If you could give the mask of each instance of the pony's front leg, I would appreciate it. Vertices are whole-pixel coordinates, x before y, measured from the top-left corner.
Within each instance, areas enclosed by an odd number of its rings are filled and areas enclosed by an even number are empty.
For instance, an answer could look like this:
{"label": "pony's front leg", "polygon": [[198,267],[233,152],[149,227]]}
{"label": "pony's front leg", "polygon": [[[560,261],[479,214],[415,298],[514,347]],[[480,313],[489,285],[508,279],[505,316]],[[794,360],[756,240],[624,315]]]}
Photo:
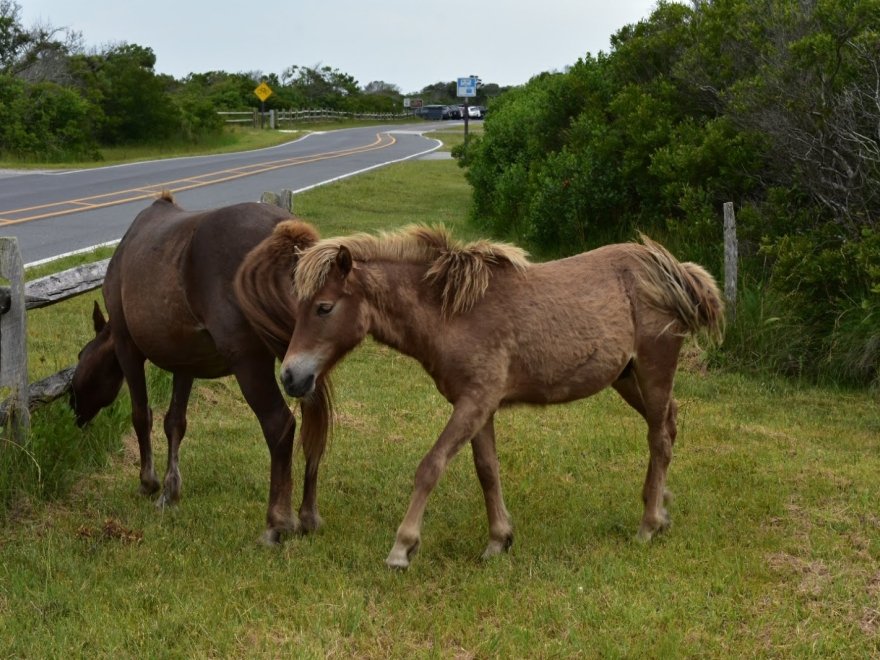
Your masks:
{"label": "pony's front leg", "polygon": [[387,566],[397,569],[407,569],[411,559],[419,548],[422,522],[427,499],[451,459],[464,443],[472,439],[478,430],[484,426],[490,413],[485,411],[486,407],[477,405],[473,400],[456,402],[452,416],[438,439],[420,463],[416,472],[414,489],[408,509],[402,522],[397,531],[395,542],[386,560]]}
{"label": "pony's front leg", "polygon": [[185,434],[187,426],[186,412],[193,384],[193,377],[173,374],[172,399],[164,420],[164,429],[168,444],[168,459],[162,494],[156,504],[158,508],[179,503],[182,481],[179,469],[179,447]]}
{"label": "pony's front leg", "polygon": [[320,381],[314,393],[301,401],[302,423],[300,434],[300,441],[306,461],[304,474],[302,502],[298,512],[302,533],[316,531],[324,522],[318,512],[317,497],[317,488],[319,465],[324,452],[331,422],[331,409],[330,392],[325,381]]}
{"label": "pony's front leg", "polygon": [[299,521],[292,515],[291,496],[292,486],[291,471],[294,435],[296,426],[295,419],[286,404],[274,380],[274,360],[270,357],[266,359],[251,356],[233,367],[233,371],[243,395],[259,421],[270,455],[270,471],[269,500],[266,519],[267,527],[262,540],[268,545],[279,544],[285,533],[299,531]]}
{"label": "pony's front leg", "polygon": [[471,441],[475,468],[483,491],[488,519],[489,529],[489,542],[482,556],[484,560],[507,551],[513,543],[513,527],[502,497],[498,460],[495,447],[494,414]]}

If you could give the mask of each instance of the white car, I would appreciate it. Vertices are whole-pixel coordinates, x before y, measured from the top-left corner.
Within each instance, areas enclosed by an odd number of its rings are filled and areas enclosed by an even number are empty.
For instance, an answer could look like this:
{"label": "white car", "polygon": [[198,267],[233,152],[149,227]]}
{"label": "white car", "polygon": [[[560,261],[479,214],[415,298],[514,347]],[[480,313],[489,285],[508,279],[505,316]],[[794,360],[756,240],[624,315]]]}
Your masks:
{"label": "white car", "polygon": [[468,106],[467,110],[468,112],[468,117],[478,119],[482,118],[482,114],[480,106]]}

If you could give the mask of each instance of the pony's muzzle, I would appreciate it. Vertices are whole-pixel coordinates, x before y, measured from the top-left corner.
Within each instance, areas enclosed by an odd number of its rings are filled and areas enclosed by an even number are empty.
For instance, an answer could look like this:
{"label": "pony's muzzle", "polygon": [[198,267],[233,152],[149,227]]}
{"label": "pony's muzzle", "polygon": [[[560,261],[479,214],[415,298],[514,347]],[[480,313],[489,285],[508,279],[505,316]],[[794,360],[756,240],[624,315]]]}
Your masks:
{"label": "pony's muzzle", "polygon": [[281,382],[286,393],[291,397],[301,398],[310,394],[315,391],[316,375],[316,371],[311,364],[312,360],[293,360],[293,361],[282,364],[280,375]]}

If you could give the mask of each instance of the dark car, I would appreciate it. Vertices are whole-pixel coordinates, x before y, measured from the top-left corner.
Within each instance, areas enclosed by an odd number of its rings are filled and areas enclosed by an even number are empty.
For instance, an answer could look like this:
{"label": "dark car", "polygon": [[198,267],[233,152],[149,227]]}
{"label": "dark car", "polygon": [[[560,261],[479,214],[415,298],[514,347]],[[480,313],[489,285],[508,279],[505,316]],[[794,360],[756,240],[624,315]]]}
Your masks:
{"label": "dark car", "polygon": [[458,106],[450,105],[446,106],[445,115],[442,119],[461,119],[461,112]]}
{"label": "dark car", "polygon": [[420,116],[424,119],[433,120],[438,120],[447,119],[446,115],[446,106],[440,105],[426,105],[421,108]]}

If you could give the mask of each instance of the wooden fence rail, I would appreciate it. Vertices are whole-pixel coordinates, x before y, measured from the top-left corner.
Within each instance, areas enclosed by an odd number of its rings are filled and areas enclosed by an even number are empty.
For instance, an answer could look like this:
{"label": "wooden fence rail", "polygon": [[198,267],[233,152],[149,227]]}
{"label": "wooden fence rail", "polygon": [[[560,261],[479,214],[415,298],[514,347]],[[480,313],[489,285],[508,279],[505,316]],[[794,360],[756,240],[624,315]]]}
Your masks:
{"label": "wooden fence rail", "polygon": [[321,108],[317,109],[286,109],[280,110],[272,109],[264,113],[256,109],[244,111],[221,111],[216,114],[221,116],[225,124],[247,124],[256,128],[266,124],[273,129],[284,123],[311,121],[350,119],[359,120],[377,120],[381,121],[410,118],[414,116],[412,112],[396,113],[359,113]]}

